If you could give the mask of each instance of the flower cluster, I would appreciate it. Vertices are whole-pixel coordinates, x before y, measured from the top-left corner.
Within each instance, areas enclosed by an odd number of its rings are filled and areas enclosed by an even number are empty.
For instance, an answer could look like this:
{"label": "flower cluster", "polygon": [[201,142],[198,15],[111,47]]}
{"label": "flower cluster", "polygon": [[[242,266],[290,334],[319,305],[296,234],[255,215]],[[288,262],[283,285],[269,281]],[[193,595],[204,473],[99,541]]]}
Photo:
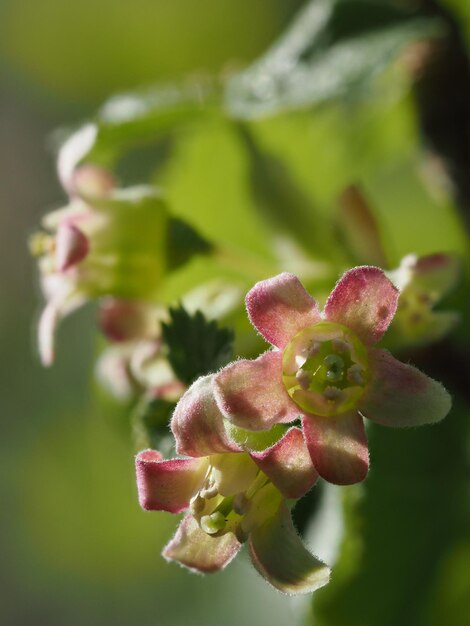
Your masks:
{"label": "flower cluster", "polygon": [[249,320],[273,347],[255,360],[237,360],[215,374],[196,380],[178,402],[171,423],[177,453],[185,457],[165,461],[157,451],[147,450],[137,456],[137,471],[140,502],[145,509],[178,512],[189,510],[177,532],[164,551],[164,556],[197,571],[214,571],[225,566],[237,552],[242,542],[248,541],[253,564],[272,585],[286,592],[310,592],[328,581],[328,568],[304,548],[292,525],[285,500],[299,499],[312,487],[318,476],[338,485],[357,483],[366,477],[369,461],[363,416],[385,426],[413,426],[440,421],[450,409],[450,397],[442,386],[415,368],[397,361],[388,351],[376,347],[396,313],[399,291],[380,268],[366,266],[353,268],[341,278],[327,300],[323,313],[295,275],[284,273],[256,284],[245,297]]}
{"label": "flower cluster", "polygon": [[74,171],[72,179],[67,186],[69,190],[69,203],[66,207],[48,214],[43,219],[44,230],[37,233],[31,238],[31,250],[39,259],[42,290],[47,301],[39,322],[39,345],[41,358],[44,364],[50,365],[54,357],[54,335],[57,324],[60,319],[90,299],[110,295],[133,299],[146,298],[155,291],[163,276],[165,267],[164,260],[165,240],[168,212],[159,192],[151,187],[136,187],[118,190],[110,173],[95,166],[85,165]]}

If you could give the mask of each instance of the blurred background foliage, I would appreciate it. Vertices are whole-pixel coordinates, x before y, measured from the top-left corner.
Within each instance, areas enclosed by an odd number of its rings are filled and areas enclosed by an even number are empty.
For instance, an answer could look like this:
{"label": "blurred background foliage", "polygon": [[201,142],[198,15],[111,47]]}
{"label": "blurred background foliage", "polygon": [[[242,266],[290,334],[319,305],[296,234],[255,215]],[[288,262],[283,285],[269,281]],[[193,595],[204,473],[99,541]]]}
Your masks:
{"label": "blurred background foliage", "polygon": [[[115,167],[125,184],[152,180],[164,187],[173,212],[225,248],[218,262],[200,257],[170,276],[160,295],[167,302],[207,278],[220,275],[245,287],[281,268],[304,272],[321,300],[341,271],[357,261],[338,241],[338,197],[347,185],[359,183],[375,214],[389,268],[397,266],[403,255],[454,251],[468,264],[465,197],[452,187],[453,178],[429,136],[423,136],[423,112],[419,92],[422,48],[404,45],[424,37],[447,37],[447,20],[425,21],[435,2],[398,2],[375,21],[371,3],[349,4],[314,0],[317,24],[325,25],[300,55],[303,74],[278,64],[272,85],[250,88],[266,75],[265,54],[304,3],[300,1],[160,0],[115,1],[3,0],[0,4],[0,217],[2,301],[0,316],[2,403],[1,419],[2,556],[2,611],[8,624],[205,624],[280,624],[304,622],[316,626],[466,626],[470,612],[469,375],[470,306],[467,277],[445,304],[461,311],[462,325],[450,339],[434,347],[404,354],[429,374],[443,381],[454,396],[454,410],[442,424],[414,432],[369,427],[372,470],[364,485],[322,492],[323,506],[307,502],[298,520],[313,548],[328,560],[337,555],[331,584],[311,598],[290,600],[266,587],[242,557],[217,576],[202,579],[165,563],[158,553],[175,527],[175,519],[164,514],[144,515],[136,502],[127,406],[119,406],[97,395],[92,369],[96,353],[93,306],[77,314],[61,328],[56,366],[44,372],[35,355],[31,329],[38,310],[37,288],[25,241],[45,210],[64,201],[53,169],[58,126],[73,128],[92,118],[101,128],[94,151],[95,159]],[[470,42],[470,10],[466,0],[443,0],[439,5],[452,14],[466,45]],[[241,311],[230,320],[237,332],[237,353],[261,348]],[[127,124],[105,100],[122,91],[131,91],[138,110]],[[248,66],[239,79],[221,83],[209,75],[225,75]],[[393,13],[403,8],[423,9],[418,20]],[[165,81],[167,100],[145,85]],[[469,126],[455,129],[469,142]],[[192,95],[195,84],[203,84],[202,97]],[[309,504],[318,511],[310,529]],[[232,261],[242,251],[246,268]],[[182,93],[182,106],[165,107],[165,102],[176,102]]]}

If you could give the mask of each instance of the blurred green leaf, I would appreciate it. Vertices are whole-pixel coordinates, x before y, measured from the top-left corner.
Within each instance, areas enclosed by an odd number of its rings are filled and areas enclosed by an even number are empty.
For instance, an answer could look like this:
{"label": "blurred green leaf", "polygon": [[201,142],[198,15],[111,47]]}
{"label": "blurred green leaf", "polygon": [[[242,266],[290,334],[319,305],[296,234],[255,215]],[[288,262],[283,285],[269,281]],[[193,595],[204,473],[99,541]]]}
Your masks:
{"label": "blurred green leaf", "polygon": [[167,261],[170,271],[183,265],[187,262],[195,255],[205,255],[210,253],[215,248],[212,244],[200,235],[197,231],[184,221],[178,218],[170,218],[168,226],[167,241]]}
{"label": "blurred green leaf", "polygon": [[236,117],[252,118],[275,113],[292,108],[305,107],[343,96],[349,96],[382,71],[407,44],[420,39],[439,35],[442,31],[441,23],[436,20],[416,17],[387,3],[377,3],[370,0],[311,0],[289,28],[267,53],[241,74],[234,76],[227,86],[226,102],[229,112]]}
{"label": "blurred green leaf", "polygon": [[208,116],[218,110],[218,86],[208,78],[200,79],[186,80],[186,82],[161,84],[148,89],[116,95],[109,99],[98,112],[94,121],[97,127],[97,132],[95,142],[87,158],[91,160],[110,160],[120,156],[122,152],[140,143],[148,144],[174,129]]}
{"label": "blurred green leaf", "polygon": [[335,256],[338,251],[332,226],[318,210],[313,201],[296,183],[287,165],[281,158],[266,151],[257,139],[255,133],[245,124],[237,124],[236,127],[248,161],[250,188],[253,195],[254,205],[264,219],[267,229],[281,237],[292,236],[308,253],[314,252],[313,256],[327,259]]}
{"label": "blurred green leaf", "polygon": [[158,449],[165,456],[170,457],[174,449],[174,441],[169,430],[169,422],[174,409],[176,405],[176,402],[157,397],[152,397],[144,396],[133,410],[132,419],[132,423],[135,449],[140,450],[148,448]]}
{"label": "blurred green leaf", "polygon": [[168,349],[168,359],[177,377],[183,382],[189,385],[198,377],[215,371],[229,362],[232,357],[234,334],[232,330],[224,327],[220,328],[215,320],[208,321],[200,311],[196,311],[195,315],[191,315],[181,306],[177,308],[169,308],[170,322],[162,324],[162,338]]}
{"label": "blurred green leaf", "polygon": [[[345,489],[345,532],[339,560],[333,568],[334,576],[329,586],[313,597],[314,618],[310,617],[308,623],[317,626],[393,626],[436,626],[441,623],[451,626],[462,624],[458,612],[453,611],[453,617],[446,613],[444,622],[436,621],[431,609],[436,607],[435,590],[444,595],[437,585],[443,582],[442,573],[448,569],[450,554],[457,561],[456,568],[462,578],[457,585],[465,585],[469,570],[464,571],[455,550],[468,535],[470,516],[468,492],[468,477],[469,405],[454,398],[454,409],[440,425],[412,430],[388,429],[372,424],[368,430],[371,455],[371,471],[363,485]],[[447,607],[454,593],[447,585]]]}

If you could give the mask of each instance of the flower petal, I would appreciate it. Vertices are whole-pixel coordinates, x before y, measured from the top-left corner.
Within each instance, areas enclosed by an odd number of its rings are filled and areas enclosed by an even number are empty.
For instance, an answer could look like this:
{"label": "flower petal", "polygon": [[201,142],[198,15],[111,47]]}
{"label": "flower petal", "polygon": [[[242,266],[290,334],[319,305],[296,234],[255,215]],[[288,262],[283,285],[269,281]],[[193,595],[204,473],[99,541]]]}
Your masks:
{"label": "flower petal", "polygon": [[450,396],[443,386],[424,374],[414,367],[397,361],[387,350],[372,349],[370,353],[370,366],[372,377],[359,407],[366,417],[382,425],[393,427],[403,427],[434,423],[444,418],[451,408],[451,400]]}
{"label": "flower petal", "polygon": [[204,533],[192,515],[188,515],[181,522],[175,535],[163,550],[164,559],[176,561],[191,570],[205,573],[209,573],[221,570],[235,557],[241,546],[233,533],[229,532],[217,537]]}
{"label": "flower petal", "polygon": [[301,329],[315,324],[320,321],[320,314],[316,302],[307,292],[299,280],[294,274],[282,273],[274,277],[257,283],[248,293],[246,297],[246,305],[249,318],[251,322],[268,342],[282,349]]}
{"label": "flower petal", "polygon": [[188,508],[190,499],[198,490],[204,479],[208,464],[206,458],[196,459],[178,459],[164,460],[161,454],[154,450],[144,450],[137,455],[136,460],[137,485],[140,505],[147,510],[162,510],[174,513],[178,513]]}
{"label": "flower petal", "polygon": [[249,452],[252,458],[258,466],[270,479],[286,498],[300,498],[312,487],[318,478],[318,474],[313,465],[300,428],[292,427],[280,440],[271,447],[261,452]]}
{"label": "flower petal", "polygon": [[214,390],[216,401],[224,416],[238,426],[251,430],[266,430],[276,423],[284,423],[293,421],[299,417],[300,411],[288,395],[282,380],[282,353],[268,351],[255,360],[239,360],[225,367],[214,379]]}
{"label": "flower petal", "polygon": [[57,231],[55,257],[57,270],[61,272],[65,271],[81,262],[89,254],[89,240],[83,232],[73,224],[68,222],[63,222],[59,227]]}
{"label": "flower petal", "polygon": [[62,185],[66,191],[72,193],[72,180],[75,169],[79,163],[91,149],[95,142],[99,128],[94,124],[89,123],[83,126],[66,140],[62,145],[58,155],[57,164],[58,175]]}
{"label": "flower petal", "polygon": [[324,417],[309,415],[303,419],[303,430],[307,445],[314,465],[319,474],[330,483],[341,485],[353,484],[362,481],[367,475],[369,462],[367,440],[362,417],[356,410],[333,417]]}
{"label": "flower petal", "polygon": [[236,452],[243,449],[231,439],[225,430],[223,417],[214,398],[213,383],[213,375],[200,378],[187,390],[178,403],[173,414],[170,426],[176,441],[176,453],[195,457],[206,456],[210,454],[225,452]]}
{"label": "flower petal", "polygon": [[455,287],[461,273],[461,265],[457,257],[453,255],[444,253],[439,253],[415,258],[414,264],[411,264],[410,269],[412,276],[411,280],[416,287],[421,289],[428,294],[434,304]]}
{"label": "flower petal", "polygon": [[60,319],[60,310],[51,302],[46,305],[41,314],[38,326],[38,349],[42,365],[48,367],[52,365],[55,357],[55,337],[56,329]]}
{"label": "flower petal", "polygon": [[396,288],[380,268],[368,266],[362,266],[351,269],[342,276],[328,298],[324,311],[325,318],[351,328],[363,342],[370,345],[377,342],[388,328],[396,310],[399,293]]}
{"label": "flower petal", "polygon": [[286,593],[293,594],[307,593],[312,592],[328,583],[330,574],[329,568],[306,549],[293,526],[290,513],[285,505],[282,505],[275,516],[250,533],[249,545],[250,555],[254,566],[265,579],[276,588]]}

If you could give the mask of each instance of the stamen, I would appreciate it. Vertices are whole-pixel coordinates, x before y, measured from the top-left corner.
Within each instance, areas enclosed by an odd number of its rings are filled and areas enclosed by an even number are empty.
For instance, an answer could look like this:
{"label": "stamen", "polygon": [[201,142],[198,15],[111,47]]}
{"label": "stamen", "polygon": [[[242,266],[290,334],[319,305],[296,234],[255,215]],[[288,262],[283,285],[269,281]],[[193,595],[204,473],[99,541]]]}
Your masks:
{"label": "stamen", "polygon": [[203,487],[200,492],[201,497],[205,499],[210,499],[218,495],[218,491],[217,486],[213,483],[212,482],[208,484],[209,485]]}
{"label": "stamen", "polygon": [[250,486],[245,493],[246,498],[249,500],[254,496],[256,492],[268,482],[268,477],[264,473],[260,471]]}
{"label": "stamen", "polygon": [[332,347],[335,352],[340,353],[344,353],[349,352],[351,348],[350,344],[346,341],[342,339],[338,338],[334,338],[336,339],[332,339]]}
{"label": "stamen", "polygon": [[234,496],[233,503],[233,509],[237,514],[242,515],[246,513],[249,507],[250,503],[244,492],[240,492]]}
{"label": "stamen", "polygon": [[312,374],[309,372],[305,370],[301,369],[299,369],[296,374],[296,378],[300,386],[303,390],[307,390],[308,389],[312,379]]}
{"label": "stamen", "polygon": [[326,399],[331,401],[335,401],[339,399],[340,399],[343,394],[341,390],[336,387],[332,386],[327,386],[329,387],[326,387],[323,394]]}
{"label": "stamen", "polygon": [[316,355],[319,351],[321,346],[321,343],[317,341],[313,341],[308,344],[306,348],[306,357],[311,358]]}
{"label": "stamen", "polygon": [[364,382],[363,370],[359,364],[353,364],[347,371],[347,379],[350,383],[362,386]]}
{"label": "stamen", "polygon": [[191,513],[195,516],[199,515],[204,509],[205,507],[205,499],[198,494],[190,500],[190,509]]}

